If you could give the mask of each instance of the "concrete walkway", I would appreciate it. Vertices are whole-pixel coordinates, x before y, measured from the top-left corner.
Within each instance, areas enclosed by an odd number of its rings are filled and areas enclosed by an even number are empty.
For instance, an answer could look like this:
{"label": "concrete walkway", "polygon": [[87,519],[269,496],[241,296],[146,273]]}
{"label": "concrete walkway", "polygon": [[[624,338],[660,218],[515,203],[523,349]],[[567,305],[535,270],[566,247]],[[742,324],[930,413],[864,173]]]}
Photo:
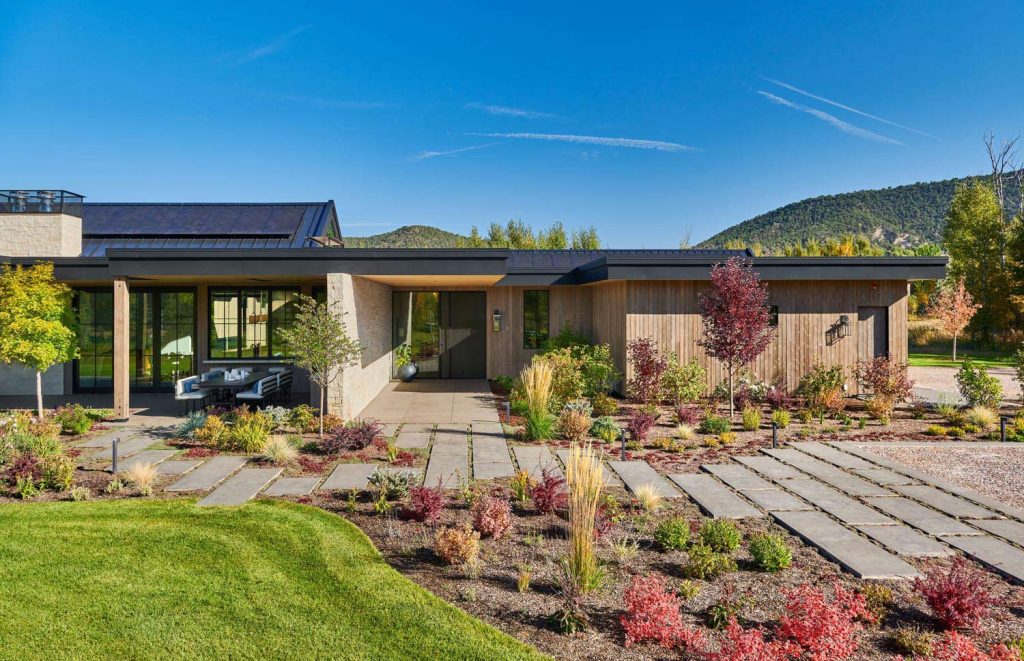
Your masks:
{"label": "concrete walkway", "polygon": [[419,379],[411,383],[391,382],[359,414],[358,418],[371,418],[387,423],[448,423],[499,422],[495,399],[486,380]]}

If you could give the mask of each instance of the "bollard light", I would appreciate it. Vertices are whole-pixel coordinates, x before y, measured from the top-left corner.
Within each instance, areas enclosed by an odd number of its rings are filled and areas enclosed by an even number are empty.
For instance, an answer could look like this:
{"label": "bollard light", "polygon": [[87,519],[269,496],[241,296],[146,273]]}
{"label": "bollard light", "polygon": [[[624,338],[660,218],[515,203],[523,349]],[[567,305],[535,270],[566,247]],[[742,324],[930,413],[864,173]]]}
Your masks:
{"label": "bollard light", "polygon": [[772,445],[773,449],[777,447],[778,440],[777,435],[778,426],[777,422],[773,421],[772,424]]}
{"label": "bollard light", "polygon": [[511,425],[511,406],[510,401],[506,401],[505,404],[506,420],[506,424]]}
{"label": "bollard light", "polygon": [[120,440],[119,438],[114,438],[112,441],[112,473],[116,476],[118,469],[118,447]]}
{"label": "bollard light", "polygon": [[1006,423],[1007,417],[1000,415],[1000,441],[1005,443],[1006,439]]}

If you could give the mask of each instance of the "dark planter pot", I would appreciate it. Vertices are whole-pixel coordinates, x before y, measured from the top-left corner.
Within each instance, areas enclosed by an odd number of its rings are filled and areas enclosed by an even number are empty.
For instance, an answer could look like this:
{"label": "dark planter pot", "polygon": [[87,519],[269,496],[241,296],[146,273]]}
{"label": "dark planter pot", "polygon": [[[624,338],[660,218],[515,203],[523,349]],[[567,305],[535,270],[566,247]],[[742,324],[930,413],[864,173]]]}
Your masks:
{"label": "dark planter pot", "polygon": [[418,367],[415,363],[411,362],[398,368],[397,375],[400,380],[404,382],[409,382],[413,381],[418,373]]}

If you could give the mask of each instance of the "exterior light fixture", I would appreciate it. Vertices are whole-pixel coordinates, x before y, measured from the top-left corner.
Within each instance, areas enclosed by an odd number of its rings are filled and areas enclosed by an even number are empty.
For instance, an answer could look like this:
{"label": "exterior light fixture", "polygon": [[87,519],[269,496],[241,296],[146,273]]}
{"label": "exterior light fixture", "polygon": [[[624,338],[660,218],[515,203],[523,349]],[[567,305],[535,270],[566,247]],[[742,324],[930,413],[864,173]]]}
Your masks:
{"label": "exterior light fixture", "polygon": [[838,336],[841,338],[849,337],[851,334],[851,326],[848,315],[841,315],[839,319],[838,330]]}
{"label": "exterior light fixture", "polygon": [[502,315],[499,309],[494,309],[492,316],[492,332],[500,332],[501,328],[501,319]]}

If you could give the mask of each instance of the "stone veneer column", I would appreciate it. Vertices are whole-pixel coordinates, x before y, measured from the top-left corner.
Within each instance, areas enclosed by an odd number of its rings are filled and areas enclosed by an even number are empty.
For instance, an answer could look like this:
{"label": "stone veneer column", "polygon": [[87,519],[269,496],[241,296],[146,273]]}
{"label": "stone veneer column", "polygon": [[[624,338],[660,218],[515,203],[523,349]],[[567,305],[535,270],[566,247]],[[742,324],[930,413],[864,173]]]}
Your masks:
{"label": "stone veneer column", "polygon": [[130,417],[129,398],[129,322],[130,314],[128,282],[126,277],[116,277],[114,281],[113,308],[113,375],[114,397],[114,418],[120,420],[126,420]]}

